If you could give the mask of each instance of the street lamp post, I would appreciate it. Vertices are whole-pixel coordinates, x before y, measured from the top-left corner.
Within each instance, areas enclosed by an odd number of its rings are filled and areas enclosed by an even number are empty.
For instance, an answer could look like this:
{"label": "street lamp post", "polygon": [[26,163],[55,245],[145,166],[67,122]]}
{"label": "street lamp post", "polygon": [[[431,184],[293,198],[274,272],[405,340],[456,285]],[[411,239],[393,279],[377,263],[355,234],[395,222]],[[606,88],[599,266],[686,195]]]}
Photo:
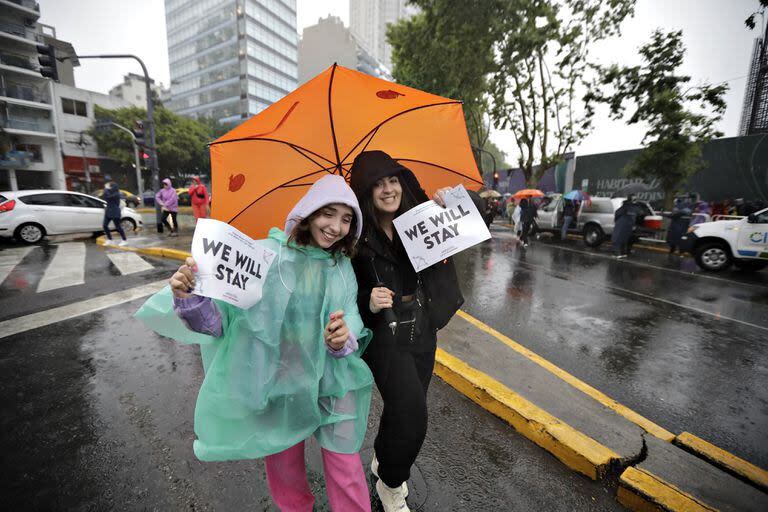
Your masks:
{"label": "street lamp post", "polygon": [[133,131],[126,127],[112,121],[108,121],[102,124],[98,122],[96,124],[97,129],[104,127],[112,126],[126,132],[130,135],[132,142],[134,151],[136,175],[138,192],[138,196],[143,203],[143,180],[141,174],[138,145],[136,141],[136,137],[133,132]]}
{"label": "street lamp post", "polygon": [[[146,66],[141,59],[134,55],[128,54],[107,54],[105,55],[67,56],[60,59],[63,60],[75,57],[78,59],[107,59],[128,58],[136,60],[141,66],[144,74],[146,90],[147,114],[147,122],[149,126],[149,145],[146,149],[149,156],[149,165],[152,175],[152,180],[153,188],[155,192],[159,191],[160,184],[158,171],[156,147],[154,117],[154,111],[151,93],[150,80]],[[161,221],[161,215],[160,206],[155,200],[156,221],[157,231],[162,233],[163,227]]]}
{"label": "street lamp post", "polygon": [[83,168],[86,184],[86,191],[88,194],[92,193],[91,180],[89,165],[86,156],[86,147],[88,144],[85,139],[84,132],[80,131],[80,138],[78,144],[80,146],[82,153]]}

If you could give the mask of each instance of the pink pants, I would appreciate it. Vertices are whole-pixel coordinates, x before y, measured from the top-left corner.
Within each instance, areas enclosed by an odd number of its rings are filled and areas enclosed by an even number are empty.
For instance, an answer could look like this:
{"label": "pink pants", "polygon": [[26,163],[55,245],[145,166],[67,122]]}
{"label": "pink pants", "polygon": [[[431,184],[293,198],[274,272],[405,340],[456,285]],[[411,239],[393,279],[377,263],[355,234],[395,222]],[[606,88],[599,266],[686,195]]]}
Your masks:
{"label": "pink pants", "polygon": [[[265,457],[265,462],[268,485],[273,501],[282,512],[311,512],[315,499],[311,491],[307,480],[304,453],[304,440],[294,446],[276,454]],[[343,454],[321,449],[328,500],[332,511],[371,511],[370,500],[367,483],[359,454]]]}

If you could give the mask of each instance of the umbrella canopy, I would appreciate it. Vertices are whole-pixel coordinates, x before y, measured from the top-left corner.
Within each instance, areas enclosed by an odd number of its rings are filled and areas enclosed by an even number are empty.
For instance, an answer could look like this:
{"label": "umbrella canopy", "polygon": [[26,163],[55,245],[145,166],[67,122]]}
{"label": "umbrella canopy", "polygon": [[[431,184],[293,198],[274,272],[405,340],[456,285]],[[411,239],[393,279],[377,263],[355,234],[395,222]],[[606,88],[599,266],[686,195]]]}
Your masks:
{"label": "umbrella canopy", "polygon": [[611,198],[621,197],[625,197],[631,194],[635,194],[644,192],[648,192],[654,189],[641,182],[636,182],[630,184],[615,191],[611,196]]}
{"label": "umbrella canopy", "polygon": [[591,201],[591,196],[587,193],[583,191],[579,190],[573,190],[562,196],[566,199],[580,201]]}
{"label": "umbrella canopy", "polygon": [[540,190],[536,189],[523,189],[516,192],[513,196],[516,199],[528,198],[537,197],[543,197],[544,193]]}
{"label": "umbrella canopy", "polygon": [[486,189],[488,190],[481,191],[479,194],[480,197],[485,198],[497,198],[502,197],[502,194],[497,191],[490,189]]}
{"label": "umbrella canopy", "polygon": [[348,179],[353,159],[364,150],[382,150],[413,172],[429,195],[441,187],[461,184],[474,191],[483,185],[469,142],[461,102],[441,97],[379,79],[335,64],[279,101],[210,144],[212,175],[212,217],[230,224],[253,238],[264,237],[271,226],[282,227],[291,208],[317,179],[327,174],[338,174]]}

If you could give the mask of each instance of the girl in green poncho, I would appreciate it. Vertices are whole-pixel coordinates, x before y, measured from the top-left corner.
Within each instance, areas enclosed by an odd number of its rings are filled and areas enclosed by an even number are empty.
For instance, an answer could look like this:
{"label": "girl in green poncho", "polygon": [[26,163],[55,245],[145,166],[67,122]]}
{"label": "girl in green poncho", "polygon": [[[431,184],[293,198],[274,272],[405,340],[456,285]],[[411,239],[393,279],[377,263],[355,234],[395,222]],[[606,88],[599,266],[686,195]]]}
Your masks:
{"label": "girl in green poncho", "polygon": [[273,499],[282,511],[311,511],[315,500],[308,486],[304,461],[304,440],[313,434],[321,446],[328,498],[333,511],[370,511],[369,491],[358,452],[364,437],[371,398],[372,374],[360,357],[372,334],[363,325],[357,306],[357,285],[349,256],[362,230],[362,216],[355,195],[340,176],[330,175],[318,180],[290,212],[283,232],[273,227],[267,239],[257,242],[278,254],[266,276],[261,300],[247,311],[218,300],[192,295],[196,265],[190,257],[170,279],[170,286],[149,299],[137,314],[154,331],[182,342],[200,344],[205,376],[196,404],[194,455],[205,461],[265,458],[268,485]]}

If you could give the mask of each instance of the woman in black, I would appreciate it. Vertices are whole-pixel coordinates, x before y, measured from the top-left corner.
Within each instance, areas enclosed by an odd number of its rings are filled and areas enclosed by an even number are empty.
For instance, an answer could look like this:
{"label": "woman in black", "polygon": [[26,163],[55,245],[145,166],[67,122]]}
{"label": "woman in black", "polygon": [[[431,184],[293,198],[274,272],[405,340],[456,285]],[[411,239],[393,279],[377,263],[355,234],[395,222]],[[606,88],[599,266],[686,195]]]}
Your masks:
{"label": "woman in black", "polygon": [[[350,184],[358,198],[364,218],[364,230],[352,261],[358,282],[358,302],[365,325],[373,330],[374,336],[363,357],[371,369],[384,404],[378,432],[375,441],[371,471],[379,478],[376,488],[385,512],[409,510],[404,500],[408,493],[406,481],[426,435],[427,423],[426,395],[434,367],[437,329],[444,327],[463,302],[452,260],[447,259],[416,274],[391,221],[404,212],[429,199],[412,172],[381,151],[369,151],[359,154],[352,165]],[[433,200],[444,206],[442,195],[446,189],[440,189]]]}

